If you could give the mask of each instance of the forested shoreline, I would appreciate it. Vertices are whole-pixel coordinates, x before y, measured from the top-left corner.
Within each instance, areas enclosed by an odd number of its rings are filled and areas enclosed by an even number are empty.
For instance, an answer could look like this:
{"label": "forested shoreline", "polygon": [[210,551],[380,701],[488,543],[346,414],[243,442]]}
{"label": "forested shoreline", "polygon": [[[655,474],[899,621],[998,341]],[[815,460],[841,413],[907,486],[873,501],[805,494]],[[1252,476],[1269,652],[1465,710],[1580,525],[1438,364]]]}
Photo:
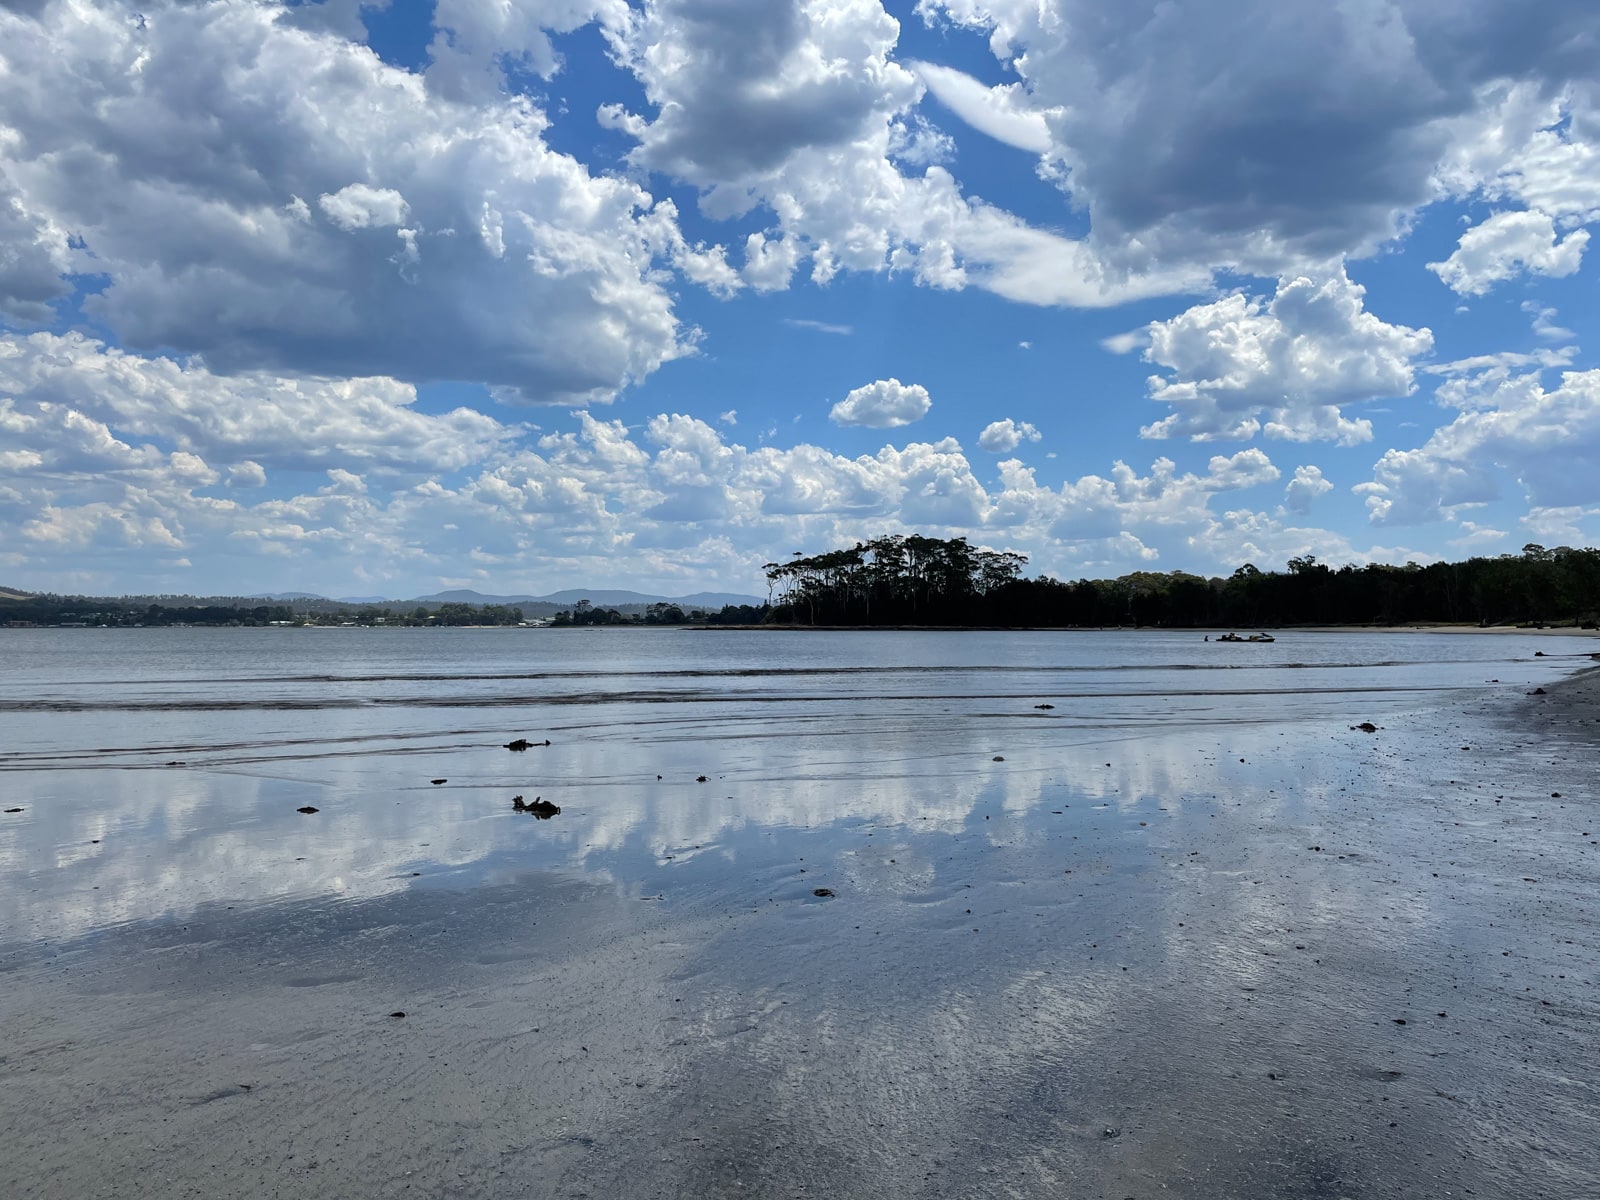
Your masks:
{"label": "forested shoreline", "polygon": [[[1111,579],[1063,581],[1046,576],[1025,579],[1026,555],[977,549],[962,538],[944,540],[911,535],[877,538],[848,548],[765,565],[771,603],[705,610],[658,602],[630,613],[582,602],[549,618],[550,626],[725,626],[1075,628],[1260,628],[1305,625],[1577,625],[1593,629],[1600,621],[1600,549],[1526,545],[1520,553],[1448,563],[1330,567],[1309,556],[1290,559],[1284,571],[1264,571],[1247,562],[1225,577],[1139,571]],[[511,626],[547,623],[526,620],[520,607],[503,605],[437,604],[250,603],[247,598],[93,597],[0,594],[0,625],[23,626]]]}
{"label": "forested shoreline", "polygon": [[1521,553],[1449,563],[1329,567],[1310,556],[1291,559],[1284,572],[1264,571],[1247,562],[1227,577],[1207,578],[1183,572],[1134,572],[1114,579],[1062,581],[1047,577],[1022,578],[1026,556],[973,548],[967,541],[895,536],[859,543],[854,547],[765,566],[773,597],[768,622],[817,626],[960,626],[1070,628],[1138,627],[1199,628],[1335,625],[1471,624],[1480,625],[1595,624],[1600,612],[1600,549],[1527,545]]}
{"label": "forested shoreline", "polygon": [[158,602],[146,597],[94,597],[43,594],[0,599],[0,626],[145,627],[229,626],[233,627],[379,625],[398,627],[518,625],[524,621],[522,611],[514,606],[447,603],[429,607],[401,605],[343,605],[322,600],[313,605],[249,603],[245,600],[225,598],[167,598]]}

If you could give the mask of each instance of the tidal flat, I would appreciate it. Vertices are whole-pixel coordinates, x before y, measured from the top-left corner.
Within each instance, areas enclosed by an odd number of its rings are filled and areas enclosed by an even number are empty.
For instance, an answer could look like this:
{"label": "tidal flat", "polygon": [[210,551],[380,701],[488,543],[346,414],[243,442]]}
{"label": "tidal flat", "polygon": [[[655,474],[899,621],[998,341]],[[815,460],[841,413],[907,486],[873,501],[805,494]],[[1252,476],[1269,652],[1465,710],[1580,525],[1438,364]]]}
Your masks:
{"label": "tidal flat", "polygon": [[1595,785],[1600,689],[1585,636],[1290,633],[1267,645],[1216,645],[1192,633],[699,632],[656,630],[230,630],[0,631],[0,858],[0,1194],[9,1197],[826,1197],[1571,1198],[1600,1196],[1600,815]]}

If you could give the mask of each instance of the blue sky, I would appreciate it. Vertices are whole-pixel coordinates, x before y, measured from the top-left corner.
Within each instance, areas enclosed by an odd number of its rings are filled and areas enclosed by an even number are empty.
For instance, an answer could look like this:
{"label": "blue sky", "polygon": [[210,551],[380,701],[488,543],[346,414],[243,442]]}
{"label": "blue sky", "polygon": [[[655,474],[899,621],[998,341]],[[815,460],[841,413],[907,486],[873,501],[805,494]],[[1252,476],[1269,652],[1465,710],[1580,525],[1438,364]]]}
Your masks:
{"label": "blue sky", "polygon": [[205,593],[295,590],[404,597],[449,587],[542,592],[573,586],[762,592],[762,562],[911,530],[1029,554],[1033,569],[1066,578],[1151,570],[1223,574],[1308,553],[1333,563],[1426,561],[1593,541],[1600,530],[1600,392],[1590,228],[1600,217],[1600,14],[1579,0],[1355,3],[1034,0],[458,0],[284,5],[237,0],[133,6],[23,0],[0,7],[0,583],[34,590]]}

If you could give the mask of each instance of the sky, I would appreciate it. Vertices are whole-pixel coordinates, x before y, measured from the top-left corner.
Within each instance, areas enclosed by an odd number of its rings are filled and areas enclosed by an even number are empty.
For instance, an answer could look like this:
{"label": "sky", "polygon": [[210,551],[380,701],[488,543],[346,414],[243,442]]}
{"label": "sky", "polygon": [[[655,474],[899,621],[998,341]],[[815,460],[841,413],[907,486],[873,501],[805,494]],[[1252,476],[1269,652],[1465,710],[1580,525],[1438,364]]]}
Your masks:
{"label": "sky", "polygon": [[1028,574],[1100,578],[1141,570],[1227,575],[1242,564],[1422,562],[1595,542],[1600,533],[1600,254],[1587,246],[1600,216],[1600,9],[1588,0],[464,0],[323,3],[0,0],[0,586],[73,593],[421,595],[449,587],[534,595],[574,586],[765,593],[762,564],[910,531],[1028,555]]}

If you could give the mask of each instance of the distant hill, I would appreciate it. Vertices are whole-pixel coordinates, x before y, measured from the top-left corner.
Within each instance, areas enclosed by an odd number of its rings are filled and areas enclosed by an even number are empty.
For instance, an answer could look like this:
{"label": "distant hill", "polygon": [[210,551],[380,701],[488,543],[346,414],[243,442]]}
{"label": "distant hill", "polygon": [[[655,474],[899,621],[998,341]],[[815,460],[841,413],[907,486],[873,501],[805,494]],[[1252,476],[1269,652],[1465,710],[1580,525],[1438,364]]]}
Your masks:
{"label": "distant hill", "polygon": [[727,605],[741,606],[748,605],[760,606],[767,603],[766,598],[752,595],[728,593],[700,592],[676,599],[677,604],[719,609]]}
{"label": "distant hill", "polygon": [[569,606],[586,599],[595,607],[645,606],[654,603],[665,603],[719,610],[725,605],[760,605],[765,603],[764,598],[741,594],[704,592],[682,597],[670,597],[617,589],[592,589],[572,588],[541,596],[527,594],[507,595],[487,595],[468,589],[454,589],[416,598],[414,603],[466,603],[480,606],[487,604],[511,605],[537,603]]}
{"label": "distant hill", "polygon": [[589,600],[592,605],[610,607],[625,605],[643,605],[665,601],[669,598],[658,595],[642,594],[631,590],[570,588],[538,598],[553,603],[570,605],[584,599]]}
{"label": "distant hill", "polygon": [[487,604],[505,605],[532,602],[541,598],[525,594],[509,595],[499,595],[485,594],[469,589],[452,589],[418,597],[399,603],[420,603],[424,604],[463,603],[479,606]]}
{"label": "distant hill", "polygon": [[30,598],[31,594],[6,588],[0,588],[0,600],[22,600]]}

